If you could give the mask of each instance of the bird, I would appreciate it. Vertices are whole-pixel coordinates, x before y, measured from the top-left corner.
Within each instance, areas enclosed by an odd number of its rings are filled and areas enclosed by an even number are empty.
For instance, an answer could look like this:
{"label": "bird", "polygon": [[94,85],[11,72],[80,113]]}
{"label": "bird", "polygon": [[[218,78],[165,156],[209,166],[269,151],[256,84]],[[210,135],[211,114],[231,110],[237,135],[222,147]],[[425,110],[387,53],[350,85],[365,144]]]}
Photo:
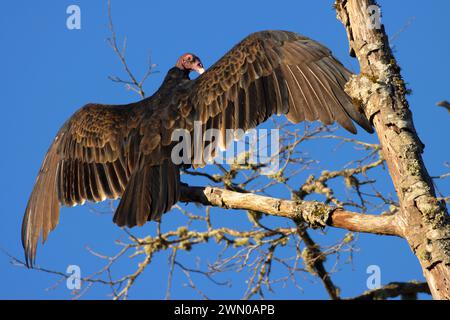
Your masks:
{"label": "bird", "polygon": [[[194,121],[200,122],[204,129],[212,128],[220,130],[222,141],[224,129],[236,129],[249,130],[276,114],[286,116],[291,123],[319,120],[326,126],[336,122],[355,135],[357,131],[353,121],[372,134],[373,126],[361,110],[343,90],[352,73],[336,59],[328,48],[316,41],[294,32],[278,30],[268,30],[253,33],[243,39],[206,71],[199,57],[192,53],[183,54],[167,73],[161,85],[152,96],[124,105],[87,104],[74,113],[63,125],[52,142],[43,161],[25,210],[22,225],[22,241],[27,267],[34,267],[39,239],[45,244],[49,234],[58,225],[60,208],[81,205],[87,201],[100,202],[109,199],[120,199],[112,221],[121,227],[143,226],[147,221],[158,221],[180,198],[180,170],[182,165],[173,163],[170,152],[174,146],[171,136],[175,129],[183,129],[192,132]],[[196,72],[200,75],[191,81],[190,72]]]}

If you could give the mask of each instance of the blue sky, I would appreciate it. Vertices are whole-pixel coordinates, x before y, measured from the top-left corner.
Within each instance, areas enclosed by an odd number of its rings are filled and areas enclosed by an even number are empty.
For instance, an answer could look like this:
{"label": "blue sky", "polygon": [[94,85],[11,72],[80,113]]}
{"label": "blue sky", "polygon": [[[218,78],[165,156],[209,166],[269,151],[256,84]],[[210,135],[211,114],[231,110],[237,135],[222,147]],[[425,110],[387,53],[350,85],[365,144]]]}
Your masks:
{"label": "blue sky", "polygon": [[[0,227],[0,247],[21,259],[20,227],[23,213],[38,170],[47,148],[60,126],[76,109],[89,102],[116,104],[135,101],[139,96],[106,78],[110,75],[125,76],[121,65],[106,41],[108,35],[106,1],[4,1],[0,6],[0,30],[2,73],[0,79],[2,122],[0,129],[2,140],[0,195],[2,223]],[[266,29],[284,29],[304,34],[327,45],[340,60],[353,71],[357,71],[357,61],[348,56],[348,44],[344,29],[336,19],[331,1],[238,1],[116,1],[112,2],[113,16],[119,39],[126,35],[128,44],[127,57],[130,66],[139,77],[144,74],[149,53],[159,72],[148,79],[144,88],[149,95],[159,86],[167,70],[173,66],[179,55],[187,51],[196,52],[206,66],[211,65],[236,43],[251,32]],[[413,91],[409,99],[417,131],[426,146],[424,157],[431,175],[445,173],[444,163],[450,160],[448,141],[449,114],[434,105],[438,101],[450,98],[450,34],[448,30],[448,15],[450,2],[442,0],[425,5],[423,1],[379,1],[383,9],[383,22],[390,37],[401,31],[392,43],[405,80]],[[60,224],[45,246],[38,249],[38,262],[41,266],[62,271],[70,264],[79,264],[86,273],[95,272],[102,264],[85,250],[86,245],[106,254],[116,253],[115,239],[125,239],[125,233],[111,223],[112,216],[95,214],[86,206],[62,210]],[[357,244],[360,250],[353,256],[353,264],[346,264],[333,278],[343,290],[343,296],[353,296],[365,290],[367,265],[379,265],[382,271],[382,283],[423,279],[419,265],[404,240],[368,235],[360,235]],[[57,281],[57,277],[11,265],[7,256],[0,253],[0,268],[2,276],[0,298],[51,299],[67,299],[73,297],[63,285],[47,291]],[[157,255],[153,264],[137,282],[129,298],[164,298],[168,270],[167,255]],[[308,278],[302,284],[304,294],[290,286],[266,297],[272,298],[327,298],[323,287]],[[212,298],[240,298],[243,294],[243,275],[236,275],[232,288],[215,287],[199,278],[199,282]],[[186,281],[181,272],[175,272],[172,298],[198,298],[192,290],[183,286]],[[67,30],[66,25],[66,9],[71,3],[81,7],[81,30]],[[84,297],[90,299],[108,299],[108,288],[99,286],[91,289]],[[222,219],[224,224],[240,223],[246,214],[234,213]],[[208,250],[200,249],[187,254],[189,262],[197,255],[207,260]],[[327,235],[320,237],[331,242],[343,233],[329,228]],[[166,228],[177,228],[180,224],[176,215],[168,216]],[[142,235],[155,233],[154,224],[149,224],[136,232]],[[448,180],[439,183],[440,190],[447,195],[450,191]],[[131,267],[125,263],[116,269],[119,275]],[[361,134],[361,139],[374,142],[377,137]],[[311,154],[321,146],[311,146]],[[391,190],[390,182],[386,182],[386,191]],[[342,161],[337,153],[335,160]]]}

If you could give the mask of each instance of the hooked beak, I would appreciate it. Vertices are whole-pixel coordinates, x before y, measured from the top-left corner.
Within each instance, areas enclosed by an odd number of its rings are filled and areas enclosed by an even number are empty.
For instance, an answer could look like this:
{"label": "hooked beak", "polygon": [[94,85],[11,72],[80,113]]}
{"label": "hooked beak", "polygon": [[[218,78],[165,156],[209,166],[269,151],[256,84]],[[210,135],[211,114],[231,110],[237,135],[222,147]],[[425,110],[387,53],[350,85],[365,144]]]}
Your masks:
{"label": "hooked beak", "polygon": [[204,73],[205,71],[206,70],[202,67],[195,70],[195,71],[199,73],[200,75]]}

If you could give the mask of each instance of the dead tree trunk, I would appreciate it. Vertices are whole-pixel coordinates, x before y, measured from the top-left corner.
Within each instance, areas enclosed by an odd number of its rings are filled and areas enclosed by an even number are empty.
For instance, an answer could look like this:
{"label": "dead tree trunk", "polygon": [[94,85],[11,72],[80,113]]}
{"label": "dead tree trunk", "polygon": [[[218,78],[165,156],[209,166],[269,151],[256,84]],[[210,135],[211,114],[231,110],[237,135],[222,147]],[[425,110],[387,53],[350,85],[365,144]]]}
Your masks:
{"label": "dead tree trunk", "polygon": [[377,25],[377,6],[374,0],[336,0],[335,4],[338,18],[346,28],[350,46],[350,54],[358,59],[360,66],[360,74],[352,78],[348,85],[347,91],[351,97],[365,107],[366,114],[374,124],[400,204],[400,209],[396,216],[396,225],[401,229],[401,236],[405,238],[419,260],[434,299],[450,299],[450,223],[448,214],[444,203],[439,202],[436,198],[433,184],[422,159],[423,145],[416,133],[406,98],[407,91],[401,77],[400,70],[389,46],[388,38],[382,25]]}

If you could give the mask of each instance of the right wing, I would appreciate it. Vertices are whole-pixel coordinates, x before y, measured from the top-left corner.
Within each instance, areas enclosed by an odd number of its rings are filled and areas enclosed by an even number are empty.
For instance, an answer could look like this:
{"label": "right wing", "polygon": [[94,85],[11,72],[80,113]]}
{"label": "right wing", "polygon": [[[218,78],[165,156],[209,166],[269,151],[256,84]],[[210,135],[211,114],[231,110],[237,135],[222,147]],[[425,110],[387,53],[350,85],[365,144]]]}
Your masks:
{"label": "right wing", "polygon": [[42,243],[46,241],[48,235],[56,226],[58,222],[60,205],[71,206],[82,204],[87,200],[97,202],[107,199],[116,199],[122,195],[139,157],[139,148],[141,137],[139,130],[139,123],[144,112],[138,105],[111,106],[95,104],[88,104],[75,113],[63,126],[58,133],[48,151],[41,167],[26,209],[22,225],[22,242],[25,252],[27,265],[32,265],[34,261],[39,237],[42,236]]}

